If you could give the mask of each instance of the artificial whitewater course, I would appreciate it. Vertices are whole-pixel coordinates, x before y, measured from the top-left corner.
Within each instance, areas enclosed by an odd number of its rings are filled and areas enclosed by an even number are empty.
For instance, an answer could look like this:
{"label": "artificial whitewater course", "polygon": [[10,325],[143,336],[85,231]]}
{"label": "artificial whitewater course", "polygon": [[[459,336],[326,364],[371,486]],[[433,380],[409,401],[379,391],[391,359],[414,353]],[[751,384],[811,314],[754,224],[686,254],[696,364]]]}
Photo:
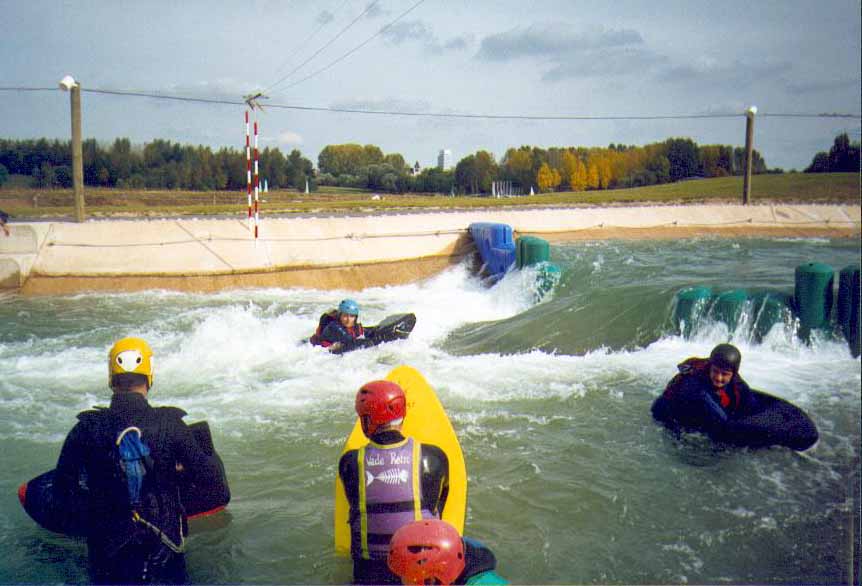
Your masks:
{"label": "artificial whitewater course", "polygon": [[[0,299],[0,435],[6,455],[0,480],[0,583],[84,583],[87,579],[86,544],[39,528],[18,505],[17,485],[54,466],[62,441],[79,411],[108,401],[105,368],[106,350],[119,338],[132,334],[149,340],[155,352],[155,381],[150,401],[184,408],[189,422],[207,420],[229,477],[232,499],[226,511],[192,524],[187,568],[194,583],[333,584],[350,582],[351,562],[333,552],[333,491],[338,457],[355,421],[353,402],[357,387],[405,363],[417,369],[435,390],[461,442],[469,481],[465,534],[480,539],[497,554],[497,572],[517,584],[851,583],[859,568],[860,452],[860,362],[837,331],[825,328],[803,343],[793,321],[779,321],[764,335],[705,316],[683,337],[673,319],[674,296],[683,288],[698,284],[718,291],[738,288],[794,291],[794,267],[813,260],[839,268],[861,263],[858,239],[693,239],[552,243],[552,258],[563,276],[553,292],[536,302],[530,269],[512,272],[490,288],[463,263],[417,283],[360,290],[261,289],[205,294],[158,292],[38,297],[8,295]],[[675,437],[651,418],[650,406],[685,357],[706,356],[714,345],[729,340],[742,351],[741,374],[751,386],[791,401],[810,415],[820,433],[817,445],[803,452],[778,447],[755,449],[719,446],[697,433]],[[320,315],[348,295],[360,302],[362,322],[374,325],[390,314],[415,313],[417,322],[409,338],[337,356],[302,342],[314,332]]]}

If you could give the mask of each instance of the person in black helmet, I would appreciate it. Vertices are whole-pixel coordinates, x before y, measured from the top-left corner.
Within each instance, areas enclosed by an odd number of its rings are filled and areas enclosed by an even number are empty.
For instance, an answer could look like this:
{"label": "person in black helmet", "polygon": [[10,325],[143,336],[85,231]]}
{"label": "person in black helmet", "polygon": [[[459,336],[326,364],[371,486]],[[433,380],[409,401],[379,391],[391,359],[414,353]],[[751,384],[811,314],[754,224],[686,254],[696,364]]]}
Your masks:
{"label": "person in black helmet", "polygon": [[753,410],[755,399],[748,385],[739,374],[742,354],[734,345],[724,343],[716,346],[707,358],[692,357],[678,364],[679,371],[667,385],[661,397],[655,401],[652,407],[652,415],[659,421],[677,427],[701,431],[719,436],[729,421]]}

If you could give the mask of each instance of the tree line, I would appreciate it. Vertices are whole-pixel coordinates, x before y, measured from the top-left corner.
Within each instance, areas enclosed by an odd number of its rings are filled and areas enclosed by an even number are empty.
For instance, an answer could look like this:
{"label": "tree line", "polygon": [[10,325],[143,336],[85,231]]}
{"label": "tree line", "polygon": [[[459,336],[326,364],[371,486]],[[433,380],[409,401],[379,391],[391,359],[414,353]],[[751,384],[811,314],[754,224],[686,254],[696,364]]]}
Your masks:
{"label": "tree line", "polygon": [[[247,165],[245,152],[223,147],[214,153],[209,147],[184,145],[161,139],[139,146],[133,146],[128,138],[118,138],[108,147],[103,147],[94,139],[85,140],[82,144],[84,184],[90,186],[148,189],[225,190],[245,190],[247,185]],[[71,150],[69,141],[49,140],[0,140],[0,185],[4,175],[13,174],[29,175],[32,186],[42,188],[72,188]],[[278,149],[267,148],[259,153],[258,169],[260,178],[266,178],[269,187],[305,189],[306,180],[314,181],[314,164],[295,149],[286,156]]]}
{"label": "tree line", "polygon": [[[410,166],[400,153],[385,154],[378,146],[353,144],[328,145],[319,153],[317,168],[295,148],[286,156],[277,148],[266,148],[259,155],[259,175],[271,188],[304,190],[307,182],[313,190],[317,185],[361,188],[393,193],[453,193],[479,195],[492,193],[494,182],[507,181],[516,192],[582,191],[636,187],[677,181],[692,178],[742,175],[745,162],[745,149],[726,145],[699,145],[689,138],[673,138],[643,146],[612,144],[605,148],[523,146],[508,149],[499,161],[488,151],[480,150],[461,159],[453,169],[420,168],[418,162]],[[106,148],[90,138],[83,143],[84,181],[86,185],[125,188],[209,190],[245,190],[247,181],[245,152],[225,147],[213,152],[209,147],[184,145],[161,139],[136,147],[126,138],[119,138]],[[30,176],[34,188],[72,187],[70,143],[64,140],[0,140],[0,186],[10,173]],[[859,171],[859,143],[851,143],[845,133],[836,138],[831,151],[818,153],[805,172]],[[752,164],[753,174],[784,172],[780,169],[769,169],[759,151],[753,150]]]}
{"label": "tree line", "polygon": [[[480,150],[461,159],[452,171],[429,167],[417,172],[419,165],[409,166],[400,154],[384,154],[377,146],[352,144],[329,145],[322,150],[318,158],[318,184],[348,187],[359,187],[392,192],[436,192],[480,195],[492,193],[494,181],[506,181],[522,192],[578,191],[632,187],[664,183],[695,177],[715,177],[743,174],[745,149],[723,145],[698,146],[692,139],[672,138],[665,141],[644,146],[611,145],[605,148],[561,147],[544,148],[529,146],[508,149],[499,162],[487,150]],[[753,173],[769,173],[762,155],[755,150],[753,154]]]}
{"label": "tree line", "polygon": [[844,133],[837,136],[834,141],[833,145],[828,152],[821,151],[816,154],[813,159],[811,164],[804,170],[807,173],[844,172],[860,172],[860,142],[851,142],[847,133]]}

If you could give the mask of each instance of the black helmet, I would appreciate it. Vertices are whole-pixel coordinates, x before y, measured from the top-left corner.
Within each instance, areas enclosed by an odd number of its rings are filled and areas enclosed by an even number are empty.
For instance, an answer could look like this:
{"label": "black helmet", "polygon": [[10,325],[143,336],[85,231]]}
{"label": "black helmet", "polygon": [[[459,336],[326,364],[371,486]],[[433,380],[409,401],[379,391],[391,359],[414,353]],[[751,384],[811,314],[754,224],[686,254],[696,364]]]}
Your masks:
{"label": "black helmet", "polygon": [[735,373],[738,372],[741,361],[741,353],[736,347],[730,344],[718,344],[712,351],[709,358],[710,364],[722,369],[731,370]]}

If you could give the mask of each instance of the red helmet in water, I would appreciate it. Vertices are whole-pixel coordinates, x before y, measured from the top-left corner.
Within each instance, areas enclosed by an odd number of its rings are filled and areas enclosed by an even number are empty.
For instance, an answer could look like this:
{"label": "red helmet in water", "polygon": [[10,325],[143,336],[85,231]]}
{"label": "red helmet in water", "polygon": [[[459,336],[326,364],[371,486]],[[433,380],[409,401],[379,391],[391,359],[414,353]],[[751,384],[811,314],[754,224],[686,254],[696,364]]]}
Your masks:
{"label": "red helmet in water", "polygon": [[456,528],[444,521],[437,519],[425,519],[407,524],[398,529],[391,539],[387,563],[390,570],[401,578],[404,584],[420,584],[437,583],[447,585],[452,584],[464,570],[465,558],[463,542]]}
{"label": "red helmet in water", "polygon": [[405,417],[406,413],[406,399],[403,389],[396,383],[384,380],[368,382],[360,388],[355,398],[355,409],[360,420],[364,434],[370,437],[383,425]]}

